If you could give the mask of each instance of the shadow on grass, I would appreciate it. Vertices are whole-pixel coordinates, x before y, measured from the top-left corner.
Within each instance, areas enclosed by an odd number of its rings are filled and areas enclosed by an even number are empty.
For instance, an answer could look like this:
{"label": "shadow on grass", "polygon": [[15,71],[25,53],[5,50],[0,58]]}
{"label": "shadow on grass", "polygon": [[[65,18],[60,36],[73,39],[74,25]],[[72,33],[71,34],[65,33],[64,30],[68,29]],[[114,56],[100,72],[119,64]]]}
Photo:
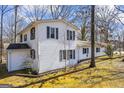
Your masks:
{"label": "shadow on grass", "polygon": [[8,73],[6,66],[6,63],[1,63],[0,66],[0,79],[1,79],[9,77],[14,76],[18,73],[24,73],[24,70],[21,70]]}
{"label": "shadow on grass", "polygon": [[31,82],[31,83],[20,86],[14,87],[17,88],[23,88],[34,84],[41,83],[41,87],[42,85],[43,84],[48,81],[54,79],[58,78],[59,77],[67,75],[81,71],[88,69],[90,67],[87,67],[85,68],[73,71],[68,72],[63,74],[57,75],[56,76],[45,79],[40,80],[35,82]]}
{"label": "shadow on grass", "polygon": [[[92,88],[96,86],[96,85],[101,83],[104,82],[108,81],[112,81],[120,79],[124,79],[124,76],[119,76],[120,74],[124,74],[124,72],[113,71],[109,72],[114,74],[102,75],[94,76],[90,76],[90,77],[91,82],[92,80],[97,78],[101,78],[102,79],[96,82],[92,82],[94,83],[88,87]],[[86,82],[90,79],[89,78],[84,81]],[[109,83],[111,85],[110,88],[111,86],[112,88],[112,83]],[[122,85],[122,87],[123,87],[123,86]]]}

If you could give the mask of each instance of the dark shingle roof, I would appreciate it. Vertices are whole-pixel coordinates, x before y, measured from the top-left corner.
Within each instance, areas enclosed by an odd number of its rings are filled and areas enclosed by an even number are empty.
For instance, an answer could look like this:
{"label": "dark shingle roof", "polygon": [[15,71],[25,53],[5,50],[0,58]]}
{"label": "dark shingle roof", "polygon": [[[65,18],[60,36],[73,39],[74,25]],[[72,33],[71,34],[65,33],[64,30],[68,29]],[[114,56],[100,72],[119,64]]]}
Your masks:
{"label": "dark shingle roof", "polygon": [[7,49],[30,49],[29,45],[25,43],[13,43],[9,45]]}

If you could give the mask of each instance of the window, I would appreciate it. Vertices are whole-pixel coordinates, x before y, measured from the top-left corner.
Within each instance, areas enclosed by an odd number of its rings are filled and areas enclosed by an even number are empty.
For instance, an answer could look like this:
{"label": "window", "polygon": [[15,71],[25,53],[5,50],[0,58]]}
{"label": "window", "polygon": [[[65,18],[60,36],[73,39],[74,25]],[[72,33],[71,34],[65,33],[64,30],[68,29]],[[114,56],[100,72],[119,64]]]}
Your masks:
{"label": "window", "polygon": [[35,59],[35,50],[33,49],[31,49],[30,54],[32,59]]}
{"label": "window", "polygon": [[58,39],[58,28],[55,28],[47,26],[47,40],[49,38]]}
{"label": "window", "polygon": [[60,56],[60,60],[61,62],[63,57],[62,56],[62,51],[61,49],[59,54]]}
{"label": "window", "polygon": [[25,34],[24,37],[24,41],[27,41],[27,34]]}
{"label": "window", "polygon": [[75,31],[73,31],[73,40],[75,40]]}
{"label": "window", "polygon": [[22,42],[23,38],[22,33],[20,36],[20,42]]}
{"label": "window", "polygon": [[96,52],[100,52],[100,48],[96,48]]}
{"label": "window", "polygon": [[55,38],[54,28],[51,28],[51,38]]}
{"label": "window", "polygon": [[66,59],[66,50],[63,50],[63,59]]}
{"label": "window", "polygon": [[88,54],[89,52],[89,48],[83,48],[83,54]]}
{"label": "window", "polygon": [[67,40],[75,40],[75,31],[71,31],[67,30]]}
{"label": "window", "polygon": [[35,27],[33,27],[30,32],[30,39],[33,40],[35,39]]}
{"label": "window", "polygon": [[60,50],[60,55],[59,53],[60,57],[60,61],[64,60],[68,59],[67,60],[71,59],[75,59],[75,50]]}

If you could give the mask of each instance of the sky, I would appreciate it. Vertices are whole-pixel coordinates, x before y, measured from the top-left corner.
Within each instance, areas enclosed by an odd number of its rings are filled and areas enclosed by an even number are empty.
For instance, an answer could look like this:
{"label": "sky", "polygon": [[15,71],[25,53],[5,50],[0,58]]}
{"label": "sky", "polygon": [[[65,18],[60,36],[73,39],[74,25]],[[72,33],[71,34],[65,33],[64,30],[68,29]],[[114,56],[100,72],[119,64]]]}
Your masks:
{"label": "sky", "polygon": [[[24,27],[31,22],[30,19],[33,19],[32,15],[30,15],[30,12],[28,12],[26,11],[31,11],[31,14],[32,12],[33,14],[33,10],[34,10],[32,6],[23,6],[23,8],[19,8],[18,11],[19,11],[18,14],[20,18],[24,18],[23,19],[20,25],[23,25]],[[9,28],[9,25],[14,22],[14,10],[13,12],[9,12],[4,15],[4,23],[7,28],[7,23]],[[51,15],[50,9],[48,7],[50,6],[40,6],[41,11],[42,9],[43,8],[48,10],[46,14],[43,18],[43,19],[47,19],[51,18],[50,13]],[[117,34],[119,31],[119,33],[124,30],[124,26],[122,24],[118,23],[118,22],[117,20],[117,26],[119,27],[116,28],[117,32],[116,30]],[[121,20],[124,24],[124,13],[120,13],[119,15],[121,18]],[[79,6],[74,5],[72,6],[74,9],[72,12],[75,12],[75,10],[77,11]],[[74,22],[76,23],[75,24],[78,26],[79,26],[82,21],[83,20],[78,20]],[[107,6],[110,10],[114,9],[114,5],[110,5],[108,6]],[[105,6],[97,5],[96,8],[100,7],[98,8],[101,8]],[[69,18],[69,22],[73,17],[74,15],[71,15]],[[8,8],[9,9],[13,7],[12,5],[9,5]],[[124,6],[120,6],[120,8],[124,10]],[[1,11],[0,13],[1,15]],[[9,22],[10,24],[8,24]]]}

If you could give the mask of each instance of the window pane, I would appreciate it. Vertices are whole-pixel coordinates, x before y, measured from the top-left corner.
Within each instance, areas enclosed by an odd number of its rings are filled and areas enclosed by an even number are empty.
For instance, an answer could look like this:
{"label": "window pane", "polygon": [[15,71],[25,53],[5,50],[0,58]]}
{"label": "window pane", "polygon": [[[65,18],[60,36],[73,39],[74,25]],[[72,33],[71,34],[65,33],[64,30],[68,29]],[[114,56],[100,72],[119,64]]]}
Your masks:
{"label": "window pane", "polygon": [[51,29],[51,38],[54,38],[54,33],[55,35],[54,30],[56,29],[52,28]]}
{"label": "window pane", "polygon": [[87,53],[89,53],[89,48],[87,48]]}
{"label": "window pane", "polygon": [[30,52],[30,55],[32,59],[35,59],[35,50],[33,48]]}
{"label": "window pane", "polygon": [[67,30],[67,39],[68,41],[70,36],[69,35],[69,30]]}
{"label": "window pane", "polygon": [[35,39],[35,28],[34,26],[31,30],[30,34],[30,38],[31,40]]}
{"label": "window pane", "polygon": [[73,31],[73,40],[75,40],[75,31]]}
{"label": "window pane", "polygon": [[27,41],[27,34],[25,34],[24,37],[24,41]]}
{"label": "window pane", "polygon": [[70,50],[70,59],[72,59],[72,50]]}
{"label": "window pane", "polygon": [[75,59],[75,50],[73,50],[73,59]]}
{"label": "window pane", "polygon": [[62,50],[61,49],[59,54],[60,56],[60,61],[62,61]]}
{"label": "window pane", "polygon": [[66,59],[66,50],[63,50],[63,59]]}

